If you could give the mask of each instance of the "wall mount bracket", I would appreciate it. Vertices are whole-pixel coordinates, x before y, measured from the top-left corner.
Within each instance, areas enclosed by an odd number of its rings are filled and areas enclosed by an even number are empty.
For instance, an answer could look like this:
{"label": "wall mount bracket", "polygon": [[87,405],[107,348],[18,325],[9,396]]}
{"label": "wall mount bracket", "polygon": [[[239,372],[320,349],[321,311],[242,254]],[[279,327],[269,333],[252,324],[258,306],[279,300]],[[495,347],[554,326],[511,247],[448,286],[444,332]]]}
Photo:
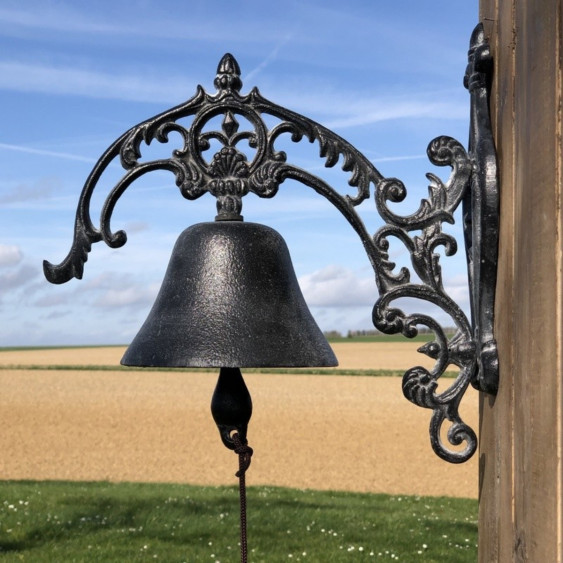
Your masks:
{"label": "wall mount bracket", "polygon": [[[468,152],[457,140],[444,136],[431,140],[426,153],[433,164],[452,168],[446,183],[429,172],[429,196],[411,216],[396,215],[387,204],[405,200],[406,188],[398,178],[384,178],[372,163],[348,142],[322,125],[265,99],[256,88],[243,96],[239,65],[230,53],[222,57],[214,83],[218,92],[209,95],[200,85],[190,100],[132,127],[114,142],[99,159],[85,182],[77,207],[73,244],[67,257],[58,266],[44,261],[45,277],[54,284],[81,278],[92,244],[103,240],[112,248],[120,247],[128,240],[124,231],[111,232],[110,220],[118,199],[138,177],[155,170],[171,171],[183,197],[193,200],[208,192],[217,197],[217,220],[241,220],[242,197],[251,192],[263,198],[272,198],[286,179],[296,180],[332,202],[358,234],[373,268],[379,295],[373,309],[374,327],[387,334],[399,333],[411,338],[417,335],[420,326],[430,329],[435,338],[418,349],[436,362],[431,370],[416,365],[403,375],[403,394],[414,404],[433,410],[430,426],[430,442],[437,455],[453,464],[468,460],[477,449],[476,433],[460,418],[458,406],[470,383],[483,392],[495,394],[498,386],[498,358],[493,331],[498,235],[498,199],[496,158],[489,116],[489,88],[494,66],[481,24],[472,33],[465,84],[470,93],[471,114]],[[437,247],[443,247],[446,257],[455,253],[458,245],[452,236],[442,231],[442,223],[454,223],[453,215],[461,202],[470,286],[471,321],[444,289]],[[341,158],[342,170],[351,174],[347,184],[358,191],[353,195],[341,193],[320,178],[288,162],[287,155],[275,148],[276,139],[287,134],[295,144],[304,139],[318,143],[326,168],[334,167]],[[102,208],[99,229],[91,220],[90,203],[93,192],[106,167],[117,158],[126,172],[110,192]],[[392,303],[404,297],[427,301],[447,314],[457,329],[450,336],[435,319],[424,313],[406,314]],[[183,143],[167,158],[143,161],[141,148],[153,142],[167,143],[170,132],[179,133]],[[377,211],[385,224],[372,236],[355,209],[369,197],[373,186]],[[404,266],[397,272],[388,252],[390,237],[398,240],[409,253],[412,270]],[[438,392],[438,380],[451,364],[459,371],[445,390]],[[210,130],[210,121],[219,115],[222,119],[221,130]],[[211,139],[222,146],[209,159],[205,154],[211,147]],[[441,437],[442,426],[448,421],[447,444]],[[254,151],[251,155],[244,153],[242,140]],[[190,125],[183,124],[183,118],[191,118]]]}

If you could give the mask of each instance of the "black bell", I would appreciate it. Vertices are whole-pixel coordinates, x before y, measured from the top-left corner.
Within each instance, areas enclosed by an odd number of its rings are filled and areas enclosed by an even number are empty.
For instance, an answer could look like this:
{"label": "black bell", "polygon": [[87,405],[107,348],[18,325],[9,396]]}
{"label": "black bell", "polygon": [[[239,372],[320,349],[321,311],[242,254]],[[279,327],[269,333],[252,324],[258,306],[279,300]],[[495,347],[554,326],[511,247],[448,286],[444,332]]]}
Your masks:
{"label": "black bell", "polygon": [[263,367],[336,366],[337,362],[335,355],[311,315],[298,285],[287,247],[281,235],[272,229],[260,224],[237,221],[218,221],[197,224],[185,230],[180,236],[174,248],[162,286],[148,317],[123,357],[121,364],[133,366],[176,367]]}

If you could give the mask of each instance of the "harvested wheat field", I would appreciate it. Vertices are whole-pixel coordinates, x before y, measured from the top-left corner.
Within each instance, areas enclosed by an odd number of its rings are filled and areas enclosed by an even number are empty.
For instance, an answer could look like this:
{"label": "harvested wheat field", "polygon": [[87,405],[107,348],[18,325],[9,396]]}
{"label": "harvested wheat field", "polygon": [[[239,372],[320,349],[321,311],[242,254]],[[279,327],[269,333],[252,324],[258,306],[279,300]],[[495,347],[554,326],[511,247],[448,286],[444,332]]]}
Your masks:
{"label": "harvested wheat field", "polygon": [[[56,350],[1,351],[0,360],[0,479],[49,479],[176,482],[199,484],[234,484],[238,464],[237,456],[223,446],[208,408],[217,378],[215,373],[135,371],[99,371],[87,366],[118,365],[124,348],[112,347]],[[471,497],[477,497],[477,456],[463,465],[451,465],[436,457],[429,444],[428,429],[431,411],[413,406],[402,397],[400,377],[248,374],[244,377],[255,404],[247,438],[255,453],[246,479],[249,485],[265,484],[305,488]],[[338,343],[333,345],[342,369],[402,369],[431,362],[416,352],[414,343],[399,343]],[[477,393],[470,389],[461,415],[475,431],[478,423]],[[86,367],[56,370],[36,369],[47,365]]]}

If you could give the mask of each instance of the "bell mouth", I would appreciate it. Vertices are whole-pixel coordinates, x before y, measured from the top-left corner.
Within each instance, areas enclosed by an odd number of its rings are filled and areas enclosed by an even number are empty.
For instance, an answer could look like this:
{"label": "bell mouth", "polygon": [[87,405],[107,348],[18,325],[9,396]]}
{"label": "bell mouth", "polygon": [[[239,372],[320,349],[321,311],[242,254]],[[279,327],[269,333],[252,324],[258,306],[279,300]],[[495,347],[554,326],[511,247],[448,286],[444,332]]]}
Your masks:
{"label": "bell mouth", "polygon": [[124,355],[121,364],[131,366],[164,367],[332,367],[338,365],[336,357],[308,309],[297,281],[287,246],[281,235],[269,227],[260,224],[235,221],[221,221],[196,224],[185,230],[176,243],[158,296],[145,322]]}

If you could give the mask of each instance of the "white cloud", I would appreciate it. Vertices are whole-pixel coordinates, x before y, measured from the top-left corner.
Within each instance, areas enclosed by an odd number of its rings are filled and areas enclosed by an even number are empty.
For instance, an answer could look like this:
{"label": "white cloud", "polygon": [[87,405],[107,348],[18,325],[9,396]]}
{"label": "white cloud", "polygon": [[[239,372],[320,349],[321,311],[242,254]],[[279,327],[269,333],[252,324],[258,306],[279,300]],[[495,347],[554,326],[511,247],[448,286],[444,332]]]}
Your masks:
{"label": "white cloud", "polygon": [[157,295],[158,287],[152,286],[148,288],[137,286],[131,286],[117,289],[113,288],[108,290],[95,301],[95,305],[102,307],[108,307],[112,308],[119,307],[127,307],[133,305],[149,305],[153,303]]}
{"label": "white cloud", "polygon": [[42,296],[35,301],[34,305],[38,307],[56,307],[69,304],[69,298],[67,294],[54,294],[50,293],[47,295]]}
{"label": "white cloud", "polygon": [[11,289],[17,289],[25,285],[38,276],[38,269],[30,265],[24,264],[16,270],[8,272],[0,276],[0,291],[4,292]]}
{"label": "white cloud", "polygon": [[31,184],[19,184],[4,194],[0,196],[0,203],[5,204],[48,199],[52,194],[56,188],[60,187],[60,182],[51,178],[42,178]]}
{"label": "white cloud", "polygon": [[302,276],[299,281],[304,296],[309,306],[318,307],[354,307],[363,305],[373,306],[377,297],[377,290],[374,278],[361,278],[353,271],[338,265],[330,265],[310,274]]}
{"label": "white cloud", "polygon": [[364,100],[356,104],[349,104],[349,115],[333,119],[324,125],[329,128],[340,129],[371,124],[379,122],[400,119],[431,118],[438,119],[467,119],[467,109],[465,105],[458,104],[443,100],[432,102],[421,99],[406,99],[401,101],[390,101]]}
{"label": "white cloud", "polygon": [[0,89],[14,91],[64,95],[73,95],[101,99],[116,99],[130,101],[165,103],[178,103],[186,92],[195,92],[196,81],[170,76],[146,76],[117,72],[113,74],[87,69],[24,62],[0,61]]}
{"label": "white cloud", "polygon": [[106,271],[101,273],[94,277],[84,281],[81,286],[81,290],[107,290],[121,286],[130,286],[134,284],[132,275],[126,274],[118,274]]}
{"label": "white cloud", "polygon": [[[99,99],[116,99],[130,101],[158,103],[179,103],[186,93],[195,93],[199,80],[192,80],[184,75],[178,76],[168,73],[161,75],[156,70],[152,75],[128,73],[117,70],[112,73],[92,69],[5,60],[0,62],[0,89],[58,95],[73,95]],[[384,96],[372,95],[362,95],[352,90],[326,91],[311,93],[310,80],[306,80],[298,91],[293,87],[276,84],[273,101],[304,114],[318,115],[321,111],[325,127],[336,129],[341,129],[397,119],[433,118],[438,119],[467,119],[467,106],[462,97],[450,97],[447,92],[435,92],[391,93]],[[213,76],[211,69],[208,78],[209,84]]]}
{"label": "white cloud", "polygon": [[[74,289],[74,293],[81,296],[90,295],[88,299],[95,307],[108,308],[114,308],[127,307],[133,305],[139,306],[152,305],[160,287],[160,283],[144,284],[137,281],[134,275],[127,273],[119,273],[106,271],[90,279],[84,281]],[[39,304],[43,306],[58,305],[56,298],[42,300]]]}
{"label": "white cloud", "polygon": [[470,305],[467,273],[463,273],[444,280],[445,290],[448,295],[469,315]]}
{"label": "white cloud", "polygon": [[86,18],[81,14],[64,9],[60,6],[53,10],[54,5],[46,6],[35,5],[33,9],[22,10],[8,9],[4,8],[0,9],[0,22],[7,24],[12,28],[17,27],[58,31],[72,32],[77,33],[102,33],[107,34],[111,33],[118,34],[126,33],[130,28],[102,22],[97,22],[90,18]]}
{"label": "white cloud", "polygon": [[150,230],[150,224],[144,221],[131,221],[125,225],[125,231],[129,234],[138,233]]}
{"label": "white cloud", "polygon": [[446,89],[435,90],[431,84],[412,89],[401,86],[391,86],[385,90],[365,90],[355,89],[353,84],[346,85],[327,83],[323,77],[294,77],[294,81],[286,81],[282,83],[271,83],[271,77],[266,77],[260,89],[264,96],[272,101],[320,121],[328,128],[336,130],[400,119],[431,119],[468,120],[467,93],[461,89],[450,90]]}
{"label": "white cloud", "polygon": [[23,255],[19,247],[14,245],[8,245],[0,244],[0,267],[12,266],[19,263],[22,259]]}
{"label": "white cloud", "polygon": [[[20,36],[31,32],[42,37],[51,32],[59,33],[65,37],[70,35],[109,41],[136,38],[151,39],[184,40],[228,43],[234,41],[253,44],[274,39],[284,39],[284,28],[276,23],[267,24],[270,18],[263,18],[264,25],[255,25],[247,19],[242,18],[234,25],[231,18],[223,18],[223,10],[206,11],[205,16],[198,15],[188,2],[185,7],[192,12],[178,17],[179,12],[176,8],[173,15],[165,3],[162,10],[158,12],[155,5],[150,7],[150,12],[137,5],[133,11],[127,3],[113,3],[113,7],[105,6],[103,10],[98,6],[90,10],[82,7],[78,9],[71,4],[35,2],[31,8],[27,2],[25,11],[0,7],[0,24],[5,35]],[[256,13],[254,19],[261,14]]]}
{"label": "white cloud", "polygon": [[[316,311],[317,320],[325,330],[337,329],[345,332],[349,329],[371,328],[371,316],[372,308],[379,297],[374,278],[362,276],[350,269],[333,264],[299,278],[299,283],[308,305]],[[447,313],[437,306],[424,300],[412,298],[402,298],[393,302],[392,306],[401,309],[408,314],[418,313],[432,316],[445,327],[455,324]],[[465,275],[455,275],[445,284],[445,291],[469,316],[469,305],[467,283]]]}

